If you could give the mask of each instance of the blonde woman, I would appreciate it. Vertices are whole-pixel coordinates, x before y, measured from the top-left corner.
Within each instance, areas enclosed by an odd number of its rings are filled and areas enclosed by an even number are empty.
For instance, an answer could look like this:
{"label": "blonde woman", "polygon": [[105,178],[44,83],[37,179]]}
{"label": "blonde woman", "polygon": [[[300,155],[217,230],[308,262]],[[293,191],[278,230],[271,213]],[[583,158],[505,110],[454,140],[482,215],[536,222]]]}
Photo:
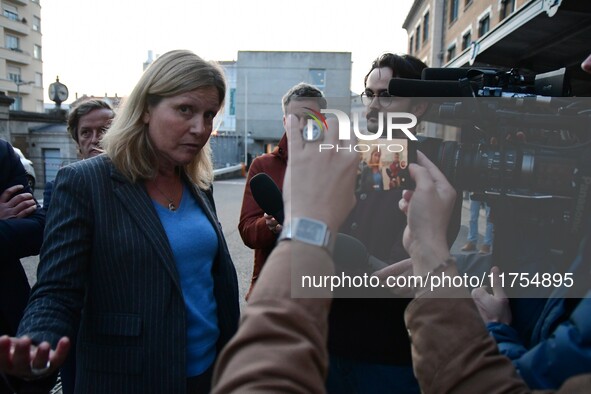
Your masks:
{"label": "blonde woman", "polygon": [[371,152],[367,165],[363,168],[361,176],[361,189],[363,192],[374,191],[379,191],[384,190],[384,183],[383,170],[381,160],[381,152],[378,147],[374,147]]}
{"label": "blonde woman", "polygon": [[106,154],[65,167],[58,173],[38,273],[38,279],[19,329],[20,339],[10,338],[13,351],[7,351],[8,338],[0,338],[0,371],[28,379],[45,377],[59,368],[67,353],[71,336],[78,325],[76,392],[143,393],[163,393],[208,392],[213,364],[221,348],[237,329],[239,313],[236,273],[216,216],[210,189],[213,178],[209,138],[213,128],[213,119],[222,107],[226,88],[222,70],[188,51],[172,51],[161,56],[146,70],[101,142]]}

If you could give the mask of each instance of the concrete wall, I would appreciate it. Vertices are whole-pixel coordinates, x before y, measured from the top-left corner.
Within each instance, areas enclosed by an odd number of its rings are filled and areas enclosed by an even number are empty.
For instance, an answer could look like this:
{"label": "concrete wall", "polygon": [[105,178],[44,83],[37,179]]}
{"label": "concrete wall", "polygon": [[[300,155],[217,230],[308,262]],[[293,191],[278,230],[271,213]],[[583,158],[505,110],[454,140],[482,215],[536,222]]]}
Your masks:
{"label": "concrete wall", "polygon": [[243,136],[246,128],[252,140],[248,147],[248,152],[255,156],[263,153],[266,144],[276,144],[283,133],[281,99],[287,90],[299,82],[305,82],[314,84],[310,75],[310,69],[325,69],[325,85],[319,88],[323,91],[326,97],[350,98],[351,68],[351,53],[323,52],[275,52],[239,51],[237,63],[236,110],[236,133]]}

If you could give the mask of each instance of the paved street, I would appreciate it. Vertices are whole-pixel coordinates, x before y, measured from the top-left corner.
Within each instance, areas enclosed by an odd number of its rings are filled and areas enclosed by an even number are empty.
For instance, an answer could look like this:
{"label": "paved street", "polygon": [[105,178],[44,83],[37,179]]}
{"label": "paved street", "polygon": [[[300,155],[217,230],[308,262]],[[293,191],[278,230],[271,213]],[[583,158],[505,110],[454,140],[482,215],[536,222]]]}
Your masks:
{"label": "paved street", "polygon": [[[230,251],[232,257],[237,269],[239,282],[241,305],[244,306],[244,296],[248,288],[252,271],[253,252],[243,244],[237,229],[238,222],[245,182],[244,178],[239,179],[216,181],[214,185],[214,192],[217,211]],[[467,229],[469,217],[469,201],[463,201],[462,218],[462,225],[457,239],[452,248],[452,253],[463,253],[458,250],[465,244],[467,236]],[[31,283],[34,283],[36,276],[36,269],[38,262],[38,256],[21,259]],[[479,234],[484,234],[485,221],[484,210],[481,210],[479,225]]]}

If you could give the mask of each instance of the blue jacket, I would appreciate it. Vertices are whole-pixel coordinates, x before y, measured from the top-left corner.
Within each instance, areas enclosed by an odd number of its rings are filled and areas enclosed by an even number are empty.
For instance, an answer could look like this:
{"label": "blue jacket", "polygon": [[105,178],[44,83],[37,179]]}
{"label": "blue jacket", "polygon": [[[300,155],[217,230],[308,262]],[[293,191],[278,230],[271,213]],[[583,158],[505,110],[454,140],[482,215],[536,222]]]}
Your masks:
{"label": "blue jacket", "polygon": [[581,244],[578,255],[571,265],[569,272],[573,272],[574,285],[585,286],[587,290],[578,294],[586,294],[580,301],[573,311],[568,304],[578,300],[566,298],[568,288],[557,288],[548,299],[529,339],[530,347],[526,347],[515,329],[502,323],[490,323],[486,326],[497,342],[500,352],[510,358],[519,372],[530,388],[537,389],[558,389],[567,378],[580,374],[591,372],[591,291],[590,289],[591,235],[588,234]]}

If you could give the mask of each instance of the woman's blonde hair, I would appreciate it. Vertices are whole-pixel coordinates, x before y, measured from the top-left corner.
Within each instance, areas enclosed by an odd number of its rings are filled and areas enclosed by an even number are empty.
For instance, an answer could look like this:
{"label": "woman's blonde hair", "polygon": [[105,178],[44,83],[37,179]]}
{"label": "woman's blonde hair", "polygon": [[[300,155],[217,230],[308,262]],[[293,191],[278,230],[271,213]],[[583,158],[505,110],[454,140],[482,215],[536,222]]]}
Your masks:
{"label": "woman's blonde hair", "polygon": [[[374,147],[371,152],[369,159],[368,164],[370,167],[378,167],[380,166],[381,156],[381,152],[379,148],[380,147]],[[378,153],[380,157],[376,163],[373,158],[375,153]]]}
{"label": "woman's blonde hair", "polygon": [[[157,155],[148,135],[147,125],[143,122],[143,117],[148,108],[156,105],[164,98],[175,96],[203,87],[214,86],[218,91],[221,106],[225,98],[226,86],[223,70],[217,64],[206,61],[190,51],[184,50],[175,50],[166,53],[153,62],[144,73],[118,113],[112,126],[102,139],[101,144],[117,169],[132,182],[143,180],[152,179],[157,175],[158,163]],[[213,165],[209,140],[192,161],[183,168],[189,179],[203,189],[208,189],[213,181]]]}

